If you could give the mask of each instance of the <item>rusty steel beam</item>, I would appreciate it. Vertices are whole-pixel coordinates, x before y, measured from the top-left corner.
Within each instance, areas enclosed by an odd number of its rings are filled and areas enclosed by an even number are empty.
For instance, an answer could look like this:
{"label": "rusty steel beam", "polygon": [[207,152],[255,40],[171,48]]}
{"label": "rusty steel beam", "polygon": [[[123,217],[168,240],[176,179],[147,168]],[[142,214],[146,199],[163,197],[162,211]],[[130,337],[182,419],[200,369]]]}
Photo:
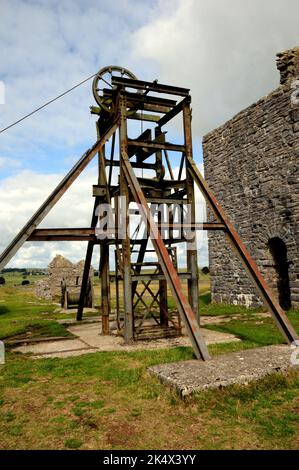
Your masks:
{"label": "rusty steel beam", "polygon": [[94,228],[88,227],[90,228],[51,228],[35,229],[28,239],[28,241],[33,241],[38,240],[41,238],[46,238],[47,236],[51,237],[56,236],[86,236],[95,235],[95,228]]}
{"label": "rusty steel beam", "polygon": [[[102,335],[109,335],[109,326],[110,304],[109,260],[109,245],[106,239],[100,246],[99,278],[101,279],[101,306],[102,328]],[[102,146],[98,154],[98,184],[105,189],[103,196],[99,198],[99,203],[111,203],[110,190],[106,173],[105,158],[105,146]],[[116,134],[114,133],[113,135],[111,148],[110,159],[113,160],[114,158],[115,140]],[[102,133],[102,126],[97,122],[97,128],[98,138]],[[97,215],[94,225],[95,226],[97,221],[101,222],[100,218]],[[113,174],[109,172],[109,181]]]}
{"label": "rusty steel beam", "polygon": [[[142,110],[160,114],[165,114],[169,112],[172,108],[173,107],[158,105],[160,104],[150,104],[142,102],[137,103],[132,103],[128,102],[128,107],[131,108],[135,109],[137,111],[139,110],[144,111]],[[129,116],[128,119],[130,118]]]}
{"label": "rusty steel beam", "polygon": [[135,114],[128,116],[128,119],[133,120],[142,121],[155,122],[157,123],[160,119],[160,117],[155,115],[151,115],[146,113],[138,113],[136,112]]}
{"label": "rusty steel beam", "polygon": [[[190,228],[191,233],[193,236],[187,243],[187,270],[191,272],[191,278],[188,282],[188,299],[200,324],[199,302],[198,269],[198,257],[196,241],[196,231],[194,228]],[[191,128],[191,113],[183,113],[183,123],[184,139],[186,162],[186,188],[188,203],[190,204],[191,226],[195,223],[196,214],[195,211],[195,194],[194,181],[189,170],[188,158],[193,156]],[[185,108],[189,109],[190,103],[190,99],[182,103],[182,109],[185,110]]]}
{"label": "rusty steel beam", "polygon": [[99,150],[112,135],[116,130],[118,126],[118,122],[115,122],[110,126],[99,140],[86,152],[83,155],[70,171],[45,201],[12,241],[0,256],[0,272],[29,237],[62,196],[90,162]]}
{"label": "rusty steel beam", "polygon": [[[126,91],[121,92],[126,96],[127,101],[127,105],[129,108],[132,104],[137,106],[145,104],[148,105],[157,105],[166,107],[170,108],[176,106],[177,102],[176,100],[171,100],[154,96],[149,96],[145,94],[139,93],[133,93]],[[104,98],[108,97],[114,99],[118,96],[117,94],[117,90],[107,89],[103,89],[103,94]]]}
{"label": "rusty steel beam", "polygon": [[110,292],[109,269],[109,246],[106,241],[106,243],[101,244],[100,251],[101,251],[100,256],[100,267],[101,289],[101,304],[102,326],[102,335],[109,335],[109,330],[110,330],[109,326],[110,306],[111,305],[110,300]]}
{"label": "rusty steel beam", "polygon": [[[143,163],[145,162],[140,163],[136,162],[132,162],[132,166],[133,168],[146,169],[155,170],[156,168],[156,167],[155,163]],[[117,160],[111,162],[109,159],[105,159],[106,166],[114,167],[118,167],[120,166],[120,162],[121,161]]]}
{"label": "rusty steel beam", "polygon": [[[122,264],[121,269],[123,280],[123,294],[124,316],[124,338],[126,343],[134,342],[134,317],[132,291],[131,262],[131,253],[129,233],[129,225],[130,221],[129,216],[129,211],[130,191],[127,179],[126,178],[124,169],[123,160],[121,157],[120,176],[120,192],[121,196],[124,196],[123,200],[125,207],[120,208],[125,215],[125,226],[121,228],[125,231],[122,241]],[[120,98],[122,104],[119,117],[119,138],[120,156],[126,155],[129,159],[128,152],[127,123],[126,116],[126,101],[122,98]]]}
{"label": "rusty steel beam", "polygon": [[[148,178],[142,177],[137,177],[138,181],[139,182],[141,186],[147,186],[159,189],[167,189],[184,188],[185,186],[186,180],[163,180],[159,181]],[[131,162],[132,168],[133,166],[132,162]]]}
{"label": "rusty steel beam", "polygon": [[226,231],[226,227],[225,224],[219,223],[210,223],[206,222],[200,223],[182,223],[177,222],[173,223],[164,223],[158,224],[159,228],[165,229],[169,228],[174,230],[181,229],[205,230],[218,231],[216,230],[222,231]]}
{"label": "rusty steel beam", "polygon": [[[87,289],[89,278],[90,268],[92,259],[94,244],[92,241],[89,241],[87,245],[86,253],[81,285],[79,303],[77,311],[77,315],[76,317],[77,321],[81,321],[83,316],[83,312],[86,296]],[[97,221],[96,211],[99,200],[96,196],[94,203],[93,211],[91,221],[91,229],[94,229]]]}
{"label": "rusty steel beam", "polygon": [[125,131],[126,115],[126,104],[125,100],[122,96],[120,99],[120,107],[121,127],[123,130],[120,141],[121,156],[123,165],[122,166],[123,172],[134,198],[136,203],[140,204],[141,211],[141,215],[148,228],[154,248],[157,254],[160,265],[166,278],[175,300],[180,314],[184,322],[189,337],[193,346],[195,354],[198,359],[209,360],[210,356],[195,315],[183,291],[181,283],[177,272],[170,258],[166,247],[161,237],[160,233],[147,204],[147,201],[135,175],[127,153],[127,139]]}
{"label": "rusty steel beam", "polygon": [[185,98],[174,107],[167,113],[163,116],[161,117],[157,123],[158,126],[161,127],[168,123],[168,122],[181,112],[185,103],[187,102],[188,103],[190,102],[190,98],[189,96]]}
{"label": "rusty steel beam", "polygon": [[[34,241],[39,242],[48,241],[52,242],[57,241],[89,241],[93,242],[97,244],[101,244],[106,241],[103,239],[99,239],[96,234],[95,229],[86,229],[74,228],[72,229],[38,229],[34,230],[32,234],[28,237],[27,241]],[[113,237],[106,237],[109,242],[114,242],[117,240]],[[114,235],[107,231],[107,234]]]}
{"label": "rusty steel beam", "polygon": [[[152,280],[161,280],[165,279],[165,275],[163,274],[149,274],[143,273],[145,274],[132,274],[132,280],[136,281],[140,281],[145,280],[143,281]],[[188,280],[191,278],[191,274],[186,272],[181,272],[183,273],[177,273],[177,274],[179,278],[184,280]]]}
{"label": "rusty steel beam", "polygon": [[281,332],[289,344],[298,339],[298,336],[287,316],[279,304],[264,278],[260,272],[256,262],[254,261],[230,220],[205,181],[192,158],[188,157],[191,172],[195,181],[209,205],[220,222],[222,224],[226,227],[226,234],[230,242],[242,261],[251,279],[255,285],[268,308],[278,327]]}
{"label": "rusty steel beam", "polygon": [[150,149],[164,150],[168,150],[180,152],[184,152],[185,150],[185,146],[176,144],[168,143],[167,142],[163,143],[153,142],[154,141],[149,142],[143,141],[143,142],[136,140],[128,140],[129,149],[131,147],[138,147]]}
{"label": "rusty steel beam", "polygon": [[[96,241],[95,228],[45,228],[43,229],[35,229],[28,238],[28,241],[67,241],[71,240],[74,241]],[[225,224],[219,223],[198,223],[192,224],[186,223],[180,224],[182,223],[164,223],[158,224],[159,228],[165,229],[169,228],[174,230],[179,229],[189,229],[191,228],[197,230],[215,230],[226,231],[226,227]],[[110,238],[110,242],[116,242],[117,238]],[[137,209],[134,209],[134,214],[136,214]]]}
{"label": "rusty steel beam", "polygon": [[85,259],[84,267],[83,271],[81,287],[80,292],[79,304],[78,306],[76,319],[77,321],[81,321],[83,316],[83,311],[86,297],[86,293],[89,277],[90,268],[92,259],[94,244],[90,241],[89,241],[86,252]]}
{"label": "rusty steel beam", "polygon": [[[46,229],[35,229],[28,238],[28,241],[95,241],[102,242],[98,240],[95,233],[95,228],[56,228],[50,229],[44,228]],[[164,229],[170,228],[174,230],[183,229],[208,230],[217,231],[215,230],[226,231],[226,227],[225,224],[219,223],[209,223],[205,222],[203,223],[197,223],[193,224],[183,223],[184,224],[176,223],[164,223],[158,224],[159,228]],[[111,238],[110,241],[113,242],[119,241],[115,238]],[[134,214],[136,214],[137,209],[134,209]]]}
{"label": "rusty steel beam", "polygon": [[[81,321],[83,317],[83,313],[86,296],[89,278],[90,268],[93,254],[94,244],[92,241],[89,241],[87,245],[83,272],[81,285],[79,302],[77,311],[77,315],[76,317],[77,321]],[[96,224],[98,219],[96,212],[99,201],[99,197],[96,197],[94,203],[93,211],[91,219],[91,229],[95,229]],[[100,159],[98,157],[98,167],[100,163]],[[100,138],[99,131],[97,137]],[[115,134],[112,135],[115,136]],[[98,181],[99,183],[99,178]]]}
{"label": "rusty steel beam", "polygon": [[140,89],[166,94],[170,94],[178,96],[187,96],[190,90],[186,88],[171,86],[163,84],[159,84],[158,81],[150,82],[146,81],[138,80],[127,79],[123,77],[119,77],[115,76],[116,77],[112,77],[112,84],[119,86],[128,86],[129,88]]}

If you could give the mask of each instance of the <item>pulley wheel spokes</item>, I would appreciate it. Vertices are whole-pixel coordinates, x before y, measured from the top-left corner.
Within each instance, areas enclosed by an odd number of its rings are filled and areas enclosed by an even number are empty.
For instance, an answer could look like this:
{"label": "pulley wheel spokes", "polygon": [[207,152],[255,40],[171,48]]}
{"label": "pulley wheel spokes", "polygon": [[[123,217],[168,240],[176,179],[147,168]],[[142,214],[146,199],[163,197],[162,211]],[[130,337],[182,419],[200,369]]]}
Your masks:
{"label": "pulley wheel spokes", "polygon": [[109,113],[113,115],[113,103],[111,97],[103,97],[103,88],[109,88],[113,89],[112,80],[112,76],[117,76],[137,80],[137,77],[131,72],[127,69],[117,66],[106,66],[99,71],[93,80],[92,88],[94,97],[96,101],[100,108]]}

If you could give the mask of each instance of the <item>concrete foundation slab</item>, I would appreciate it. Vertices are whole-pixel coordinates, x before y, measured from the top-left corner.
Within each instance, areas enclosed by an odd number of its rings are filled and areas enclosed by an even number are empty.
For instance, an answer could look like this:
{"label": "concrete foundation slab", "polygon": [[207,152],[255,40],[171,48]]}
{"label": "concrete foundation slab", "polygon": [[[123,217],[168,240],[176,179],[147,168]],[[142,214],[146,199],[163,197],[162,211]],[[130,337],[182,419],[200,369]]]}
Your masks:
{"label": "concrete foundation slab", "polygon": [[271,373],[286,370],[293,367],[290,362],[292,350],[289,346],[280,345],[278,346],[270,346],[219,355],[206,362],[196,361],[186,361],[153,366],[148,369],[150,373],[159,378],[163,383],[176,388],[181,395],[185,396],[195,392],[211,388],[225,387],[234,384],[246,384],[250,382],[261,378]]}
{"label": "concrete foundation slab", "polygon": [[[131,344],[126,344],[122,336],[116,335],[116,325],[111,324],[112,335],[100,335],[101,327],[100,322],[94,323],[81,323],[69,326],[68,331],[75,335],[76,339],[68,339],[57,341],[47,341],[19,346],[13,350],[23,353],[31,353],[36,358],[77,356],[83,354],[100,351],[129,351],[161,349],[182,346],[190,346],[190,342],[188,337],[184,336],[165,339],[157,339],[149,341],[137,341]],[[207,344],[225,343],[239,341],[241,341],[233,335],[228,333],[223,333],[205,329],[202,329],[203,335]]]}
{"label": "concrete foundation slab", "polygon": [[30,353],[36,355],[41,355],[65,352],[81,351],[89,348],[90,350],[90,346],[83,342],[79,339],[65,339],[67,340],[53,341],[47,341],[38,343],[34,343],[17,347],[13,349],[16,352],[26,353]]}

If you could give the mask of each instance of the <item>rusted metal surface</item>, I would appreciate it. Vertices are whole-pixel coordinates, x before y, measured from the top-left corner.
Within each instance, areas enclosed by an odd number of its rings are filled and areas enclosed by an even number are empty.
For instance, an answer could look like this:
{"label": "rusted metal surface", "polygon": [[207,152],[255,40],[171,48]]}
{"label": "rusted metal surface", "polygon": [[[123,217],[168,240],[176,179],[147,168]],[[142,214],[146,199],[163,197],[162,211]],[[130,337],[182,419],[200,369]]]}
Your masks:
{"label": "rusted metal surface", "polygon": [[[188,281],[188,298],[198,322],[200,323],[199,306],[198,300],[199,298],[199,291],[198,284],[199,280],[198,275],[198,262],[196,238],[196,231],[192,226],[195,222],[195,200],[194,183],[191,172],[189,171],[188,158],[193,156],[191,129],[191,113],[185,113],[184,111],[183,116],[184,142],[185,147],[186,165],[186,185],[187,199],[190,206],[191,224],[190,235],[191,237],[187,244],[187,270],[191,272],[191,277]],[[190,100],[185,99],[181,110],[189,109],[190,104]]]}
{"label": "rusted metal surface", "polygon": [[[133,308],[132,289],[131,266],[131,257],[129,232],[130,228],[129,221],[129,190],[125,176],[124,166],[121,164],[120,171],[120,193],[124,196],[123,201],[125,205],[122,209],[125,215],[125,225],[124,230],[126,231],[126,235],[122,242],[122,265],[123,287],[124,320],[124,338],[127,343],[134,341],[134,327]],[[127,133],[126,110],[126,101],[122,99],[119,109],[120,113],[119,132],[119,138],[120,154],[123,160],[123,155],[127,155],[128,149]]]}
{"label": "rusted metal surface", "polygon": [[185,98],[174,107],[167,113],[162,117],[159,120],[157,124],[161,127],[168,123],[168,122],[176,116],[181,112],[186,101],[189,102],[189,96]]}
{"label": "rusted metal surface", "polygon": [[156,81],[151,82],[139,80],[129,80],[125,78],[113,77],[112,80],[112,84],[118,86],[128,86],[129,88],[138,89],[156,92],[165,94],[169,94],[179,96],[187,96],[190,90],[186,88],[172,86],[168,85],[160,84]]}
{"label": "rusted metal surface", "polygon": [[[28,238],[28,241],[92,241],[95,243],[100,244],[104,241],[97,239],[95,232],[95,228],[58,228],[56,229],[35,229]],[[226,231],[226,227],[225,224],[219,223],[207,223],[196,223],[192,224],[186,223],[163,223],[159,224],[159,228],[164,229],[172,228],[173,230],[194,228],[196,230],[215,230]],[[110,243],[114,243],[116,239],[114,237],[107,240]],[[137,243],[142,243],[142,240],[134,242]]]}
{"label": "rusted metal surface", "polygon": [[[24,241],[50,241],[75,240],[88,242],[83,277],[89,272],[94,245],[100,245],[100,260],[102,332],[108,335],[110,306],[109,246],[113,245],[115,249],[115,272],[117,324],[127,343],[142,338],[177,335],[181,330],[180,317],[185,325],[197,358],[209,359],[209,353],[199,328],[198,303],[198,265],[196,244],[192,245],[191,233],[195,238],[197,230],[220,230],[224,232],[241,258],[249,274],[257,286],[279,327],[289,342],[298,338],[285,314],[281,309],[236,231],[211,192],[196,166],[192,154],[191,115],[189,89],[138,80],[130,75],[116,77],[107,67],[108,79],[99,75],[109,87],[101,90],[99,107],[92,106],[91,112],[99,117],[96,123],[98,132],[103,135],[90,150],[86,152],[0,257],[0,270],[8,262]],[[93,193],[96,198],[90,228],[71,228],[37,229],[38,225],[67,189],[92,159],[98,153],[99,172],[97,184],[93,186]],[[114,200],[116,223],[114,228],[105,231],[106,239],[100,239],[97,225],[99,218],[95,213],[96,205],[100,202],[109,203]],[[203,223],[195,221],[195,205],[194,182],[198,185],[207,201],[214,211],[217,219],[216,223]],[[164,126],[177,116],[183,117],[184,145],[165,141]],[[145,228],[144,238],[140,239],[131,235],[129,231],[131,214],[141,215]],[[186,272],[179,272],[174,252],[182,243],[188,246]],[[141,127],[139,136],[129,139],[127,125],[127,119],[140,120]],[[175,180],[172,165],[172,152],[178,152],[182,154],[177,178]],[[168,307],[167,284],[176,303],[178,318],[174,318]],[[179,207],[183,212],[187,204],[191,205],[191,220],[176,219]],[[82,282],[78,314],[78,319],[82,318],[83,304],[86,294],[86,284]],[[169,211],[169,219],[166,223],[160,213],[155,211],[161,202]],[[125,196],[125,219],[120,220],[119,196]],[[119,129],[119,145],[120,155],[115,155],[115,131]],[[112,137],[110,157],[106,155],[104,145]],[[188,283],[188,299],[184,292],[182,282]],[[138,210],[129,207],[130,202],[138,202]],[[154,253],[158,261],[147,260]],[[154,251],[149,246],[148,239],[151,238]],[[98,93],[96,80],[93,92]],[[117,173],[119,180],[112,185]],[[147,129],[143,130],[143,122],[147,123]],[[145,178],[140,170],[148,172]],[[149,317],[153,323],[147,324]],[[154,177],[148,176],[154,171]]]}
{"label": "rusted metal surface", "polygon": [[109,269],[109,246],[106,242],[101,245],[100,260],[101,258],[101,269],[100,273],[101,285],[101,303],[102,325],[102,334],[109,335],[109,326],[110,304],[111,304],[110,299],[110,292]]}
{"label": "rusted metal surface", "polygon": [[137,79],[135,75],[127,69],[117,66],[108,66],[101,69],[94,78],[92,86],[93,95],[96,101],[101,108],[105,111],[109,113],[113,111],[111,107],[111,101],[106,101],[102,93],[98,93],[105,87],[103,86],[108,85],[112,88],[111,78],[113,74],[118,74],[122,77],[126,76],[133,80]]}
{"label": "rusted metal surface", "polygon": [[[90,268],[92,259],[94,244],[92,241],[89,241],[87,247],[84,266],[81,287],[80,296],[78,308],[77,313],[77,321],[81,321],[83,316],[83,312],[88,285]],[[96,211],[97,206],[98,202],[98,198],[95,198],[94,206],[91,221],[91,230],[95,231],[95,227],[97,222]]]}
{"label": "rusted metal surface", "polygon": [[161,150],[159,149],[168,150],[179,152],[185,151],[185,147],[181,145],[174,144],[168,143],[162,144],[164,143],[158,143],[153,141],[149,142],[143,141],[145,142],[141,142],[136,140],[129,140],[129,146],[135,147],[139,147],[149,149],[154,149]]}

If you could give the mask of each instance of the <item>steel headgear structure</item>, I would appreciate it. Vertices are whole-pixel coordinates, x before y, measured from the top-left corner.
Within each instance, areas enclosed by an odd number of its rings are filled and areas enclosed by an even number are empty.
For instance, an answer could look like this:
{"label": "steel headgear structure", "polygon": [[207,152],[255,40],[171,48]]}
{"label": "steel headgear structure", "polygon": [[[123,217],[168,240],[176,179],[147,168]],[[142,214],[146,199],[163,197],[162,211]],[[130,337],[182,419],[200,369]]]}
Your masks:
{"label": "steel headgear structure", "polygon": [[[251,278],[281,331],[289,343],[298,339],[297,335],[232,224],[212,193],[193,160],[192,148],[190,95],[188,89],[139,80],[128,70],[113,65],[100,70],[93,80],[93,94],[98,106],[91,107],[91,112],[98,116],[96,124],[98,140],[79,160],[2,254],[0,258],[0,270],[4,267],[25,241],[79,240],[88,242],[77,316],[78,320],[82,319],[84,302],[87,294],[89,270],[95,245],[100,245],[101,308],[102,320],[102,333],[109,334],[109,317],[111,312],[109,258],[111,245],[115,247],[115,266],[116,306],[118,326],[127,343],[139,338],[149,338],[162,334],[168,336],[180,334],[182,319],[197,358],[207,360],[210,356],[199,325],[198,290],[198,271],[197,250],[194,242],[197,230],[222,230],[239,256]],[[93,187],[94,207],[89,228],[76,228],[38,229],[39,224],[88,164],[98,154],[98,181]],[[217,219],[215,223],[196,222],[194,188],[196,183]],[[103,229],[97,208],[103,203],[112,204],[116,222],[115,229],[104,238],[98,236],[99,230]],[[176,117],[182,118],[183,127],[182,144],[166,142],[164,127]],[[136,203],[145,229],[143,238],[139,238],[128,230],[131,222],[130,203]],[[176,250],[177,245],[186,247],[187,271],[180,272],[177,265]],[[128,124],[132,121],[140,121],[141,133],[135,138],[128,138]],[[178,178],[174,178],[172,153],[181,154]],[[176,212],[183,214],[188,203],[191,216],[188,223],[177,219]],[[161,203],[167,207],[169,216],[166,224],[157,208]],[[170,310],[168,304],[168,287],[175,301],[176,313]],[[120,222],[120,208],[126,214],[122,228]],[[110,141],[110,157],[106,155],[107,141]],[[152,298],[149,305],[144,299],[145,293]],[[183,282],[187,282],[188,297],[183,288]],[[184,229],[188,229],[193,237],[185,236]],[[147,172],[147,177],[140,176],[140,170]],[[117,153],[116,136],[117,132],[119,141]],[[179,237],[174,236],[177,230],[181,231]],[[124,236],[119,236],[120,228]],[[146,321],[150,316],[152,323]]]}

